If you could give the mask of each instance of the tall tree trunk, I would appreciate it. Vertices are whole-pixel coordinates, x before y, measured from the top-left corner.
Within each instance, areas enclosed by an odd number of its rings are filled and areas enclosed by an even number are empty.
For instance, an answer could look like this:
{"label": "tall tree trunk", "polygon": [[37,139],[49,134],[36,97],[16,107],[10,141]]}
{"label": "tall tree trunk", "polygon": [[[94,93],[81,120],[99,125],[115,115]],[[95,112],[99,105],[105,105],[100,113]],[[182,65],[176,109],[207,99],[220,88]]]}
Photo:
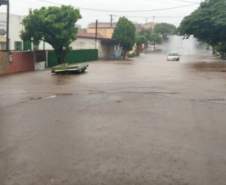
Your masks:
{"label": "tall tree trunk", "polygon": [[58,64],[62,64],[66,61],[64,61],[66,54],[66,53],[63,49],[60,49],[55,51],[56,53],[57,58],[57,62]]}
{"label": "tall tree trunk", "polygon": [[140,54],[140,45],[137,45],[136,48],[136,56],[139,56]]}
{"label": "tall tree trunk", "polygon": [[62,63],[62,58],[60,54],[57,54],[57,64],[62,64],[63,62]]}
{"label": "tall tree trunk", "polygon": [[127,50],[124,50],[123,53],[123,60],[126,60],[127,54]]}

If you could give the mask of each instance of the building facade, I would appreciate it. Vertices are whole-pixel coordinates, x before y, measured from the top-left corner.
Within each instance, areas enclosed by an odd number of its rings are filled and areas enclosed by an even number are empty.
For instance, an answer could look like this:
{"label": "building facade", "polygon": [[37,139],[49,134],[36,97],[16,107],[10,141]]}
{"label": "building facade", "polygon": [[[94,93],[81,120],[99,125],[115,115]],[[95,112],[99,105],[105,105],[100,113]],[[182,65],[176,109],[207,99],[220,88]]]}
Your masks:
{"label": "building facade", "polygon": [[79,32],[76,40],[72,42],[71,47],[74,49],[97,49],[98,51],[98,57],[101,59],[109,60],[110,59],[114,59],[119,55],[120,55],[121,50],[118,49],[115,44],[114,40],[113,40],[110,38],[105,37],[99,34],[95,35],[97,34],[84,32]]}
{"label": "building facade", "polygon": [[[30,41],[24,43],[20,37],[21,32],[23,29],[22,21],[23,21],[24,16],[23,16],[11,14],[10,15],[9,21],[10,19],[9,28],[9,48],[11,51],[32,50],[33,48],[33,47]],[[6,34],[1,34],[2,33],[6,33],[6,14],[4,13],[0,13],[0,46],[0,50],[4,50],[6,47]],[[42,50],[45,49],[52,49],[52,47],[47,43],[40,42],[40,45],[37,47]]]}
{"label": "building facade", "polygon": [[[22,50],[23,45],[22,41],[20,37],[20,32],[21,32],[23,28],[22,24],[23,16],[15,15],[11,14],[9,20],[10,18],[9,31],[9,44],[10,50],[15,50],[21,48]],[[0,29],[5,31],[6,34],[6,14],[4,13],[0,13]],[[5,34],[0,36],[1,49],[6,49],[4,48],[6,45],[6,36]]]}
{"label": "building facade", "polygon": [[100,35],[101,35],[105,38],[111,39],[113,35],[115,27],[116,27],[116,23],[98,23],[97,25],[97,29],[96,27],[96,23],[92,23],[90,24],[89,24],[87,29],[87,33],[95,34],[96,32]]}

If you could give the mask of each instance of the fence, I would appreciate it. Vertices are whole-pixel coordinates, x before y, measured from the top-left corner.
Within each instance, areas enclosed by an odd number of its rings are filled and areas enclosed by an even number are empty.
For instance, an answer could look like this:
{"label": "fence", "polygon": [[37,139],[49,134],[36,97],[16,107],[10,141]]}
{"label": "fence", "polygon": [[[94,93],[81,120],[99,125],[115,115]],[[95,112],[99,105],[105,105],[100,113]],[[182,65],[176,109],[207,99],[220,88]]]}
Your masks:
{"label": "fence", "polygon": [[6,70],[8,63],[8,57],[9,59],[8,54],[7,52],[1,52],[0,50],[0,74],[4,74],[6,71]]}
{"label": "fence", "polygon": [[[68,53],[65,59],[66,62],[71,64],[76,63],[80,63],[89,61],[93,61],[98,59],[98,50],[94,49],[88,49],[86,50],[73,50]],[[48,54],[48,67],[52,67],[58,64],[56,55],[54,51],[49,51]]]}
{"label": "fence", "polygon": [[[46,61],[46,52],[44,51],[36,51],[34,55],[34,52],[11,52],[10,54],[7,52],[0,51],[0,75],[17,73],[20,72],[34,71],[35,69],[35,65],[37,68],[37,64],[39,64],[39,62]],[[89,49],[85,50],[74,50],[69,52],[65,59],[66,63],[78,63],[97,60],[98,58],[98,51],[95,49]],[[48,55],[47,67],[51,67],[57,65],[57,58],[54,52],[55,51],[47,51]]]}
{"label": "fence", "polygon": [[11,51],[10,56],[8,52],[0,52],[0,75],[11,74],[21,72],[34,71],[33,53],[31,52],[12,52]]}

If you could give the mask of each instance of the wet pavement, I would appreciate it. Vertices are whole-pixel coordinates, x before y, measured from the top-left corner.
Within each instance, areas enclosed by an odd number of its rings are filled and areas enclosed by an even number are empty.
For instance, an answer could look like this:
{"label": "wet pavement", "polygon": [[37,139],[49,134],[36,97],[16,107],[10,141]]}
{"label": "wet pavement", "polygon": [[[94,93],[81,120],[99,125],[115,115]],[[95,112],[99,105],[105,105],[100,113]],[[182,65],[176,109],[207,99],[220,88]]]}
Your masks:
{"label": "wet pavement", "polygon": [[81,75],[57,76],[51,75],[49,71],[26,73],[16,75],[0,77],[0,185],[152,185],[225,185],[226,180],[226,78],[225,67],[223,63],[214,63],[217,59],[208,55],[182,56],[181,62],[166,62],[166,54],[147,54],[128,62],[95,62],[90,64],[88,73]]}

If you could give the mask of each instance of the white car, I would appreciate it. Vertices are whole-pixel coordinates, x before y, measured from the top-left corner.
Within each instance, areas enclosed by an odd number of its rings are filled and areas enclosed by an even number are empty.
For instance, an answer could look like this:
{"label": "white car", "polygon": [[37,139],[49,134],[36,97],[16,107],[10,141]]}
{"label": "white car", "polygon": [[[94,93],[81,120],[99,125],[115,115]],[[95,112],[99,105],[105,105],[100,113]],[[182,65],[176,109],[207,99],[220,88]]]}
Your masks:
{"label": "white car", "polygon": [[174,52],[175,53],[171,52],[173,53],[169,53],[167,57],[167,61],[180,61],[180,55],[179,54]]}

